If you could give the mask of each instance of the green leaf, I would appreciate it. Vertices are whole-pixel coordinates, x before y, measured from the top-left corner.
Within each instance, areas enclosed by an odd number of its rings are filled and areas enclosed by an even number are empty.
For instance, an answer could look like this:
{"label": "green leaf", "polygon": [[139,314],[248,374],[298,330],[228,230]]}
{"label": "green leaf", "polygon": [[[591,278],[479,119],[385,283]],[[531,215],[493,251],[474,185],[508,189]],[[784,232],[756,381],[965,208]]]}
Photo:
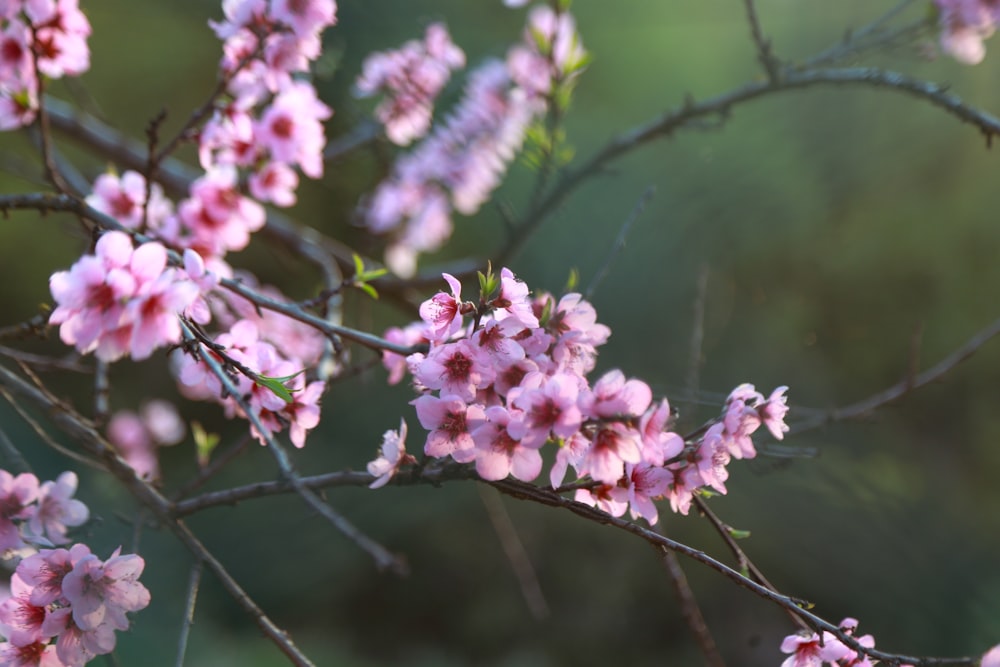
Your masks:
{"label": "green leaf", "polygon": [[728,534],[734,539],[738,540],[742,539],[746,539],[751,536],[751,532],[747,530],[740,530],[729,527],[727,530]]}
{"label": "green leaf", "polygon": [[357,283],[356,286],[370,296],[372,299],[377,300],[379,299],[379,295],[375,288],[370,285],[366,283]]}
{"label": "green leaf", "polygon": [[352,253],[352,257],[355,269],[355,276],[362,275],[364,272],[364,268],[363,259],[356,253]]}
{"label": "green leaf", "polygon": [[579,271],[574,267],[570,269],[565,288],[564,293],[568,293],[576,291],[576,288],[579,283]]}
{"label": "green leaf", "polygon": [[220,442],[220,435],[213,433],[208,433],[199,422],[191,422],[191,428],[196,447],[196,456],[198,464],[202,469],[209,464],[211,454]]}
{"label": "green leaf", "polygon": [[282,377],[270,377],[259,375],[254,378],[255,383],[268,389],[287,403],[291,403],[294,399],[292,392],[284,383],[294,378],[304,372],[304,370],[291,375]]}

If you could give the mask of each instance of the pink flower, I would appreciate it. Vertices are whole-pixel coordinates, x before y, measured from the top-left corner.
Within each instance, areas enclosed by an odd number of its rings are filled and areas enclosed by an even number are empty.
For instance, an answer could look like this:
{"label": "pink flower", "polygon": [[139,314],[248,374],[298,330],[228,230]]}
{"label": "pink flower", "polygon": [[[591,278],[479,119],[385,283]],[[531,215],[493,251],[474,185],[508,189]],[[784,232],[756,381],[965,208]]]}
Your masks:
{"label": "pink flower", "polygon": [[0,664],[10,667],[70,667],[56,655],[57,645],[38,642],[22,646],[3,641],[0,645]]}
{"label": "pink flower", "polygon": [[138,554],[120,555],[120,549],[115,551],[107,561],[103,562],[92,554],[83,557],[75,563],[72,570],[63,579],[63,591],[72,608],[73,620],[81,630],[89,631],[106,624],[117,630],[128,630],[129,623],[125,613],[141,610],[149,604],[150,598],[148,590],[137,580],[144,568],[144,561]]}
{"label": "pink flower", "polygon": [[66,532],[68,527],[80,526],[89,519],[89,510],[84,503],[71,497],[76,493],[78,481],[77,476],[72,470],[61,474],[56,481],[47,481],[40,486],[37,500],[38,506],[32,517],[28,521],[28,532],[35,536],[40,536],[44,533],[52,543],[57,545],[67,543]]}
{"label": "pink flower", "polygon": [[434,348],[413,370],[414,378],[426,388],[457,396],[468,402],[474,401],[478,390],[486,388],[493,380],[495,376],[492,367],[482,362],[476,355],[471,343],[467,340],[461,340],[454,343],[447,343]]}
{"label": "pink flower", "polygon": [[602,418],[639,416],[647,409],[652,399],[652,393],[648,385],[640,380],[633,379],[626,381],[624,374],[616,369],[605,374],[595,383],[592,391],[581,400],[584,411],[591,417]]}
{"label": "pink flower", "polygon": [[796,635],[786,636],[781,645],[781,651],[791,655],[782,663],[781,667],[821,667],[823,662],[833,663],[847,656],[850,650],[833,635],[824,631],[822,643],[819,636],[814,633],[810,636]]}
{"label": "pink flower", "polygon": [[622,516],[628,508],[628,492],[623,486],[604,484],[590,489],[578,489],[575,493],[574,500],[599,509],[615,517]]}
{"label": "pink flower", "polygon": [[[114,218],[130,229],[138,229],[143,221],[144,205],[147,194],[145,177],[137,172],[129,170],[123,173],[120,177],[112,173],[103,174],[95,180],[93,193],[86,198],[87,205]],[[172,206],[163,193],[162,187],[154,182],[150,190],[149,203],[146,209],[147,223],[150,228],[155,229],[172,213]]]}
{"label": "pink flower", "polygon": [[439,398],[429,395],[424,395],[411,402],[415,407],[421,426],[430,431],[424,449],[427,455],[437,458],[442,458],[450,455],[456,462],[465,463],[472,461],[475,457],[475,443],[471,433],[485,418],[485,413],[482,407],[475,405],[467,405],[461,398],[451,395],[446,395]]}
{"label": "pink flower", "polygon": [[667,492],[666,494],[670,501],[673,512],[687,515],[693,500],[693,492],[702,485],[702,480],[698,470],[693,465],[677,464],[672,464],[665,469],[672,474],[673,479],[668,481]]}
{"label": "pink flower", "polygon": [[301,38],[321,31],[327,27],[335,24],[337,7],[335,0],[270,0],[270,16],[291,26],[297,36]]}
{"label": "pink flower", "polygon": [[387,484],[399,469],[403,465],[417,462],[413,456],[406,453],[405,441],[407,434],[407,424],[401,417],[399,431],[389,430],[384,433],[382,445],[377,458],[367,464],[367,471],[377,478],[368,487],[373,489],[380,488]]}
{"label": "pink flower", "polygon": [[365,97],[383,91],[387,94],[376,110],[376,116],[385,126],[388,138],[398,145],[407,145],[427,132],[430,127],[434,101],[449,79],[451,70],[465,65],[465,54],[452,42],[444,24],[435,23],[428,26],[424,43],[409,41],[398,50],[374,53],[368,56],[362,66],[362,73],[356,84],[357,95]]}
{"label": "pink flower", "polygon": [[447,340],[460,330],[462,325],[462,314],[461,285],[457,278],[448,273],[442,273],[443,277],[451,289],[451,295],[439,291],[430,299],[422,303],[419,309],[419,313],[422,320],[427,323],[427,336],[430,341],[441,342]]}
{"label": "pink flower", "polygon": [[542,459],[538,449],[539,445],[529,447],[513,437],[507,429],[512,417],[505,407],[493,406],[486,409],[485,416],[488,421],[472,433],[478,451],[476,455],[476,471],[485,480],[501,480],[510,475],[522,481],[532,481],[541,473]]}
{"label": "pink flower", "polygon": [[664,431],[671,417],[670,405],[665,398],[660,403],[650,407],[642,417],[640,421],[639,429],[642,434],[643,460],[653,465],[661,466],[668,460],[680,455],[684,448],[684,439],[676,433]]}
{"label": "pink flower", "polygon": [[1000,667],[1000,644],[992,648],[983,655],[981,662],[981,667]]}
{"label": "pink flower", "polygon": [[786,385],[775,389],[765,402],[758,404],[757,411],[761,421],[776,439],[782,440],[785,433],[789,431],[789,427],[784,422],[784,418],[788,411],[787,398],[784,394],[788,389]]}
{"label": "pink flower", "polygon": [[492,303],[495,310],[493,314],[496,320],[502,321],[510,317],[516,318],[521,324],[523,328],[536,328],[540,325],[537,318],[533,313],[527,285],[523,282],[518,280],[513,273],[505,267],[501,271],[501,285],[499,293]]}
{"label": "pink flower", "polygon": [[594,436],[592,446],[588,451],[581,466],[581,473],[588,474],[596,480],[609,484],[615,484],[623,477],[625,463],[639,463],[641,459],[641,435],[634,429],[618,422],[609,422],[602,425]]}
{"label": "pink flower", "polygon": [[[322,151],[326,140],[321,120],[329,118],[333,111],[318,99],[314,88],[306,82],[295,81],[286,85],[276,96],[255,127],[255,136],[259,144],[266,148],[274,161],[290,165],[298,165],[304,173],[313,178],[321,178],[323,171]],[[289,0],[287,1],[314,2],[318,0]]]}
{"label": "pink flower", "polygon": [[666,494],[668,485],[673,477],[670,472],[660,467],[641,463],[626,465],[625,472],[630,508],[630,513],[633,519],[644,517],[651,526],[656,524],[658,519],[658,511],[652,499]]}
{"label": "pink flower", "polygon": [[584,418],[577,404],[579,391],[578,379],[566,374],[558,374],[543,380],[537,388],[521,388],[515,393],[513,389],[508,395],[511,404],[523,412],[523,417],[510,426],[512,436],[523,441],[527,445],[541,445],[548,439],[550,432],[561,438],[568,438],[579,430]]}

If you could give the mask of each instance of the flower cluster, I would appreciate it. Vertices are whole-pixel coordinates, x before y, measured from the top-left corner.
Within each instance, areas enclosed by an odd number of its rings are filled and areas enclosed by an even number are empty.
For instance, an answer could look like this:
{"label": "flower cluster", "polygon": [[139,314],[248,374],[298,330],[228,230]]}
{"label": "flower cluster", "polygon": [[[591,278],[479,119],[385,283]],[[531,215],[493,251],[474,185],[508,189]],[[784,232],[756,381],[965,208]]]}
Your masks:
{"label": "flower cluster", "polygon": [[[304,374],[306,367],[315,363],[322,348],[311,347],[316,357],[287,357],[279,345],[268,340],[276,332],[266,324],[287,318],[268,319],[239,319],[227,331],[216,336],[213,342],[215,360],[228,372],[239,393],[270,434],[278,433],[287,427],[293,444],[300,448],[304,446],[307,432],[318,424],[320,416],[320,402],[326,386],[324,381],[307,381]],[[203,360],[178,351],[174,357],[174,369],[182,393],[190,399],[216,401],[224,406],[227,417],[248,417],[233,395],[224,388],[220,379]],[[266,444],[267,437],[251,425],[251,432],[262,444]],[[284,396],[275,392],[272,380],[279,382],[289,393]],[[305,344],[299,350],[309,349]],[[285,326],[277,331],[288,330]]]}
{"label": "flower cluster", "polygon": [[[50,277],[50,289],[57,305],[50,318],[50,324],[59,324],[61,339],[82,353],[94,352],[101,360],[112,361],[128,355],[137,360],[148,358],[156,348],[181,341],[181,331],[177,315],[194,306],[200,295],[200,286],[190,279],[186,270],[167,266],[167,251],[160,243],[147,243],[135,248],[127,233],[107,232],[98,240],[93,255],[85,255],[68,270],[55,273]],[[188,270],[195,271],[201,259],[190,251],[185,258]]]}
{"label": "flower cluster", "polygon": [[184,423],[173,404],[163,400],[153,400],[143,405],[138,414],[129,410],[122,410],[115,413],[109,422],[107,428],[108,439],[140,478],[150,480],[159,480],[159,469],[157,447],[175,445],[183,440],[186,430]]}
{"label": "flower cluster", "polygon": [[[830,632],[824,631],[822,638],[816,633],[805,633],[786,636],[781,645],[781,652],[791,655],[782,663],[781,667],[821,667],[824,663],[834,667],[872,667],[873,663],[869,657],[852,649]],[[861,646],[867,649],[875,648],[875,640],[870,634],[855,638],[858,621],[852,618],[845,618],[839,625],[839,629],[845,634],[856,639]],[[908,664],[900,667],[910,667]]]}
{"label": "flower cluster", "polygon": [[77,0],[7,0],[0,4],[0,130],[7,130],[27,125],[33,121],[38,107],[38,74],[55,79],[65,76],[78,76],[90,68],[90,56],[87,41],[91,31],[88,20],[78,7]]}
{"label": "flower cluster", "polygon": [[990,0],[935,0],[939,13],[939,21],[942,31],[940,40],[942,49],[959,61],[968,64],[979,64],[985,56],[985,48],[983,41],[991,36],[1000,22],[1000,4]]}
{"label": "flower cluster", "polygon": [[357,96],[367,97],[380,92],[385,93],[385,98],[376,108],[375,115],[384,126],[390,140],[399,145],[406,145],[426,134],[431,124],[435,99],[447,83],[452,71],[465,66],[465,53],[453,43],[446,27],[438,22],[428,26],[423,43],[412,39],[397,50],[372,53],[364,61],[361,74],[356,83]]}
{"label": "flower cluster", "polygon": [[512,48],[506,63],[490,59],[471,73],[462,99],[446,120],[410,153],[399,158],[390,177],[381,183],[364,205],[365,224],[372,233],[390,235],[385,259],[390,268],[401,277],[414,274],[418,254],[439,249],[452,233],[452,209],[464,215],[475,214],[498,185],[506,169],[522,145],[529,126],[545,112],[549,96],[566,71],[578,72],[584,55],[571,16],[544,6],[531,11],[523,45]]}
{"label": "flower cluster", "polygon": [[220,105],[201,132],[199,154],[202,166],[210,173],[219,168],[242,168],[248,171],[250,192],[255,198],[281,206],[294,205],[298,178],[295,166],[312,178],[319,178],[323,173],[322,152],[326,139],[321,122],[332,115],[332,110],[319,100],[311,83],[292,77],[296,74],[308,72],[309,66],[321,53],[321,31],[336,23],[336,3],[332,0],[227,0],[223,5],[226,20],[210,23],[219,38],[224,40],[224,53],[220,66],[230,98]]}
{"label": "flower cluster", "polygon": [[129,629],[127,613],[141,610],[150,604],[150,592],[137,580],[144,568],[144,561],[139,555],[121,555],[118,548],[106,562],[95,556],[85,544],[76,544],[68,549],[44,549],[21,560],[11,578],[11,596],[0,604],[0,631],[8,640],[0,644],[0,664],[17,666],[38,665],[45,667],[80,667],[98,655],[112,653],[116,643],[115,632]]}
{"label": "flower cluster", "polygon": [[[460,281],[445,273],[450,293],[440,292],[420,306],[421,323],[396,333],[396,338],[429,341],[429,351],[406,357],[406,365],[422,395],[413,401],[421,425],[429,431],[423,452],[435,458],[450,457],[459,463],[473,463],[482,479],[497,480],[510,476],[528,482],[540,476],[543,463],[540,449],[549,442],[558,446],[550,476],[552,487],[559,487],[570,467],[578,478],[588,477],[595,484],[578,490],[576,498],[617,516],[627,511],[654,524],[659,519],[653,499],[668,496],[674,511],[687,513],[696,489],[709,484],[725,494],[725,466],[731,459],[755,456],[750,434],[765,424],[776,438],[784,436],[784,386],[766,399],[749,385],[742,385],[731,393],[723,416],[692,444],[669,430],[672,414],[666,398],[655,403],[649,385],[613,369],[591,384],[587,376],[594,369],[597,350],[608,338],[611,330],[597,322],[594,308],[578,294],[570,293],[558,300],[546,293],[531,299],[527,286],[504,267],[499,278],[483,276],[479,304],[462,301]],[[384,455],[373,464],[382,481],[398,467],[403,450],[401,437],[393,441],[392,456]],[[399,355],[385,354],[384,361],[394,380],[401,376]]]}

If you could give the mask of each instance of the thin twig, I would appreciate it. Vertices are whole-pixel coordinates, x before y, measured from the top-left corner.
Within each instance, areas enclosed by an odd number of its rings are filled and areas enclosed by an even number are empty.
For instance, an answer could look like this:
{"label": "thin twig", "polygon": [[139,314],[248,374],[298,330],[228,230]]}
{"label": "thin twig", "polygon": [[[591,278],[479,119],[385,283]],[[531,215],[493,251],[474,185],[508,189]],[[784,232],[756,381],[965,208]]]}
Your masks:
{"label": "thin twig", "polygon": [[79,453],[66,448],[57,442],[26,412],[6,389],[0,387],[0,393],[3,397],[44,443],[54,450],[62,454],[68,458],[88,467],[98,470],[104,470],[103,466],[99,463]]}
{"label": "thin twig", "polygon": [[603,263],[591,280],[584,293],[584,298],[590,301],[597,288],[606,277],[613,262],[624,248],[629,234],[633,225],[643,212],[655,193],[656,189],[654,185],[650,185],[645,190],[622,225],[614,243]]}
{"label": "thin twig", "polygon": [[[707,518],[737,560],[740,570],[756,582],[777,593],[778,589],[769,581],[763,573],[746,554],[733,536],[731,527],[720,519],[709,507],[706,501],[696,494],[693,500],[699,512]],[[794,623],[804,629],[809,630],[808,626],[799,615],[789,610],[786,610]]]}
{"label": "thin twig", "polygon": [[[661,550],[661,562],[679,599],[682,614],[698,645],[708,667],[725,667],[725,663],[704,618],[693,591],[675,552],[668,550]],[[659,527],[660,534],[665,535],[663,528]]]}
{"label": "thin twig", "polygon": [[478,485],[479,494],[489,518],[517,580],[523,597],[534,620],[541,621],[549,617],[550,610],[543,593],[535,570],[512,521],[498,493],[484,485]]}
{"label": "thin twig", "polygon": [[184,614],[180,634],[178,640],[178,649],[175,667],[183,667],[191,628],[194,622],[194,613],[199,590],[203,567],[202,561],[196,560],[191,570]]}
{"label": "thin twig", "polygon": [[[0,427],[0,452],[5,463],[3,467],[7,470],[16,474],[23,473],[31,473],[32,469],[23,456],[8,436],[6,430]],[[5,392],[5,390],[0,389],[0,392]]]}
{"label": "thin twig", "polygon": [[770,41],[765,37],[757,13],[755,0],[743,0],[752,38],[757,52],[758,59],[765,70],[770,81],[774,82],[778,80],[781,74],[780,65],[772,50]]}
{"label": "thin twig", "polygon": [[904,395],[939,379],[977,352],[982,346],[1000,334],[1000,318],[998,318],[932,367],[915,375],[907,372],[901,381],[884,390],[852,404],[829,410],[815,410],[817,417],[802,420],[790,425],[790,433],[798,433],[834,422],[867,417],[876,410],[898,399]]}

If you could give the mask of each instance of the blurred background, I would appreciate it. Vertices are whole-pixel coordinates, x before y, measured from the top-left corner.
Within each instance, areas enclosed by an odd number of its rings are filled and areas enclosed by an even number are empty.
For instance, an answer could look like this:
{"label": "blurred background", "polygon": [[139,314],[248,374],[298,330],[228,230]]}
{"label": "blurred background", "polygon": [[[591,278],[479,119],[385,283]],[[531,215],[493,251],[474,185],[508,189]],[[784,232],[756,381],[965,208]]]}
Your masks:
{"label": "blurred background", "polygon": [[[871,395],[905,378],[915,358],[926,369],[1000,315],[997,158],[977,131],[925,103],[883,89],[814,89],[775,95],[738,107],[720,131],[683,133],[637,151],[579,189],[510,264],[533,289],[559,292],[574,268],[585,286],[605,261],[622,224],[650,185],[657,190],[593,298],[599,317],[613,332],[599,359],[599,371],[617,367],[671,398],[689,424],[711,416],[732,387],[747,380],[763,391],[789,384],[791,422]],[[371,536],[408,559],[413,573],[405,580],[378,573],[365,555],[292,497],[261,499],[195,516],[189,523],[256,600],[319,665],[697,665],[702,663],[655,552],[638,540],[564,513],[503,498],[551,610],[546,619],[532,616],[490,521],[477,485],[458,481],[441,488],[338,489],[327,492],[331,503]],[[831,622],[853,615],[882,649],[918,655],[973,655],[1000,641],[1000,445],[1000,340],[986,346],[942,381],[912,393],[863,422],[840,423],[789,438],[782,453],[731,465],[730,494],[710,501],[723,520],[753,534],[742,546],[781,591],[807,599]],[[580,81],[566,127],[579,160],[588,158],[612,136],[683,102],[715,95],[761,76],[738,0],[576,2],[573,9],[593,63]],[[94,29],[92,71],[56,92],[134,136],[164,107],[168,129],[178,127],[213,88],[220,46],[205,21],[222,15],[217,3],[204,0],[83,0]],[[493,0],[340,0],[339,25],[328,31],[318,87],[335,111],[327,137],[340,137],[368,117],[374,104],[349,94],[364,56],[421,36],[427,23],[443,19],[473,65],[518,41],[525,15]],[[138,536],[153,602],[119,641],[119,665],[173,665],[191,559],[166,530],[150,525],[135,531],[136,507],[112,478],[84,471],[79,495],[99,518],[85,531],[88,542],[102,555]],[[381,368],[333,386],[324,403],[322,423],[295,460],[302,474],[363,467],[402,412],[411,424],[411,450],[422,442],[406,386],[387,387]],[[73,219],[17,213],[0,224],[2,325],[26,320],[48,301],[47,276],[75,261],[87,243]],[[781,639],[794,630],[783,613],[697,564],[682,561],[721,650],[731,665],[779,665]],[[895,4],[881,0],[758,0],[760,16],[779,56],[798,60],[827,47]],[[353,224],[357,202],[384,175],[393,150],[379,143],[330,166],[321,182],[305,184],[294,218],[380,256]],[[208,574],[204,577],[186,665],[265,667],[287,663]],[[976,68],[933,57],[933,36],[909,47],[844,63],[880,65],[945,83],[970,103],[1000,112],[1000,42],[987,42],[987,60]],[[279,246],[259,240],[231,261],[300,299],[316,294],[317,278]],[[146,364],[118,363],[113,370],[113,407],[136,409],[144,396],[178,399],[162,353]],[[472,219],[458,219],[454,244],[421,267],[471,255],[485,263],[504,241],[503,217],[490,204]],[[0,192],[39,190],[27,139],[0,135]],[[0,422],[44,480],[73,465],[51,450],[4,404]],[[344,322],[377,332],[409,321],[413,313],[351,297]],[[704,519],[666,514],[661,520],[669,535],[732,562]],[[699,394],[691,405],[683,401],[700,276],[707,278]],[[215,488],[277,476],[271,456],[254,446],[211,485]],[[197,470],[191,441],[163,452],[165,489],[176,489]],[[212,404],[182,404],[183,413],[232,442],[246,431]],[[523,212],[536,174],[517,164],[495,199]],[[53,390],[87,407],[85,383],[52,375]],[[62,142],[61,146],[91,178],[109,165]],[[446,90],[444,105],[461,93],[460,78]]]}

